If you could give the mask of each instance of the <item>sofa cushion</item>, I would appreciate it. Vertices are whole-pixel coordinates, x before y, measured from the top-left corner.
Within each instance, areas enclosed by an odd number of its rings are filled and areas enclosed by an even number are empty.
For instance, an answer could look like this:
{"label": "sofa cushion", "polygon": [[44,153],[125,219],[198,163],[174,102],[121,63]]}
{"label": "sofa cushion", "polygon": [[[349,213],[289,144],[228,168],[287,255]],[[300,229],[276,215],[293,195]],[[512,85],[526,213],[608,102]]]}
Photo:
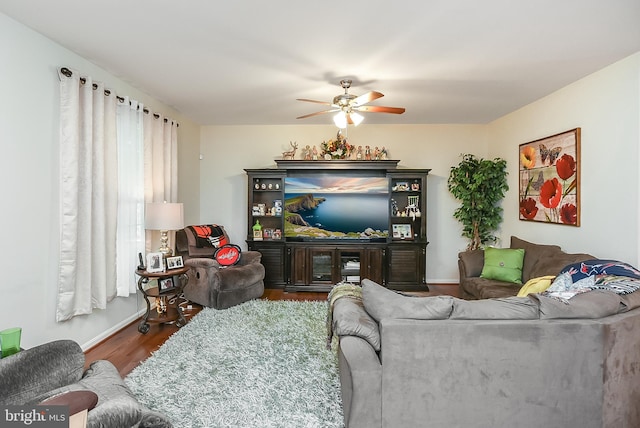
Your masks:
{"label": "sofa cushion", "polygon": [[621,307],[620,312],[626,312],[636,308],[640,306],[640,290],[632,293],[625,295],[620,296],[621,300]]}
{"label": "sofa cushion", "polygon": [[515,283],[499,281],[477,277],[472,277],[466,279],[460,284],[464,291],[474,298],[477,299],[483,299],[516,296],[522,285]]}
{"label": "sofa cushion", "polygon": [[588,292],[580,293],[568,299],[564,299],[543,294],[530,294],[528,297],[538,302],[540,314],[540,319],[575,319],[579,318],[590,319],[596,319],[619,313],[624,306],[621,296],[613,292],[601,290],[594,290]]}
{"label": "sofa cushion", "polygon": [[540,258],[545,255],[551,255],[562,252],[560,246],[554,245],[538,244],[526,241],[512,235],[510,243],[510,248],[517,248],[524,249],[525,252],[522,269],[522,278],[525,282],[534,277],[547,275],[551,275],[554,273],[545,273],[533,276],[532,271],[533,266],[537,263]]}
{"label": "sofa cushion", "polygon": [[484,278],[516,283],[522,284],[522,270],[525,253],[525,249],[508,249],[487,247],[484,251],[484,265],[480,277]]}
{"label": "sofa cushion", "polygon": [[538,303],[525,297],[509,297],[503,298],[477,300],[469,301],[456,298],[453,301],[453,310],[449,319],[484,320],[495,319],[499,320],[520,319],[539,319]]}
{"label": "sofa cushion", "polygon": [[524,269],[523,272],[523,279],[527,280],[532,278],[549,275],[557,276],[568,265],[586,260],[593,259],[593,256],[584,253],[570,254],[561,251],[556,253],[546,253],[540,256],[531,269],[529,273],[531,276],[527,279],[524,275]]}
{"label": "sofa cushion", "polygon": [[365,311],[363,303],[360,299],[345,297],[336,300],[334,304],[331,325],[334,336],[355,336],[360,337],[367,341],[376,351],[380,351],[380,337],[378,325],[374,319]]}
{"label": "sofa cushion", "polygon": [[390,290],[368,279],[363,279],[362,284],[364,306],[367,312],[378,322],[384,318],[421,320],[432,319],[447,319],[451,313],[453,305],[453,296],[416,297],[403,295]]}

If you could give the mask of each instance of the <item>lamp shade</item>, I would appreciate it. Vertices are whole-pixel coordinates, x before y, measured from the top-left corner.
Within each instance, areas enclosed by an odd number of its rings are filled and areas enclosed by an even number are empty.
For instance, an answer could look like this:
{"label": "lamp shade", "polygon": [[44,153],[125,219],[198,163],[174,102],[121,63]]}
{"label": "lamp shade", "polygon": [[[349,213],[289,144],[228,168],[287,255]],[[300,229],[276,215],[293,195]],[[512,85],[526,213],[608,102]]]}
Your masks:
{"label": "lamp shade", "polygon": [[184,228],[183,203],[165,203],[147,203],[145,207],[145,229],[150,230],[159,230],[163,231],[178,230]]}
{"label": "lamp shade", "polygon": [[347,127],[347,122],[346,115],[343,111],[339,111],[333,118],[335,124],[338,128],[343,129]]}

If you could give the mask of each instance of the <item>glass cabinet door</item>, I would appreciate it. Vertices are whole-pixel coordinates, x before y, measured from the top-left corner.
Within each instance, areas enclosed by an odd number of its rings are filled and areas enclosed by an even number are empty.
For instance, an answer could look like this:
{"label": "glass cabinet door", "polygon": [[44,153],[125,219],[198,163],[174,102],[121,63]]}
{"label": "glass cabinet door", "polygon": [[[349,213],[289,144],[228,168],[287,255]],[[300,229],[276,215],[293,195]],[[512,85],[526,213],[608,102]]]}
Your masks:
{"label": "glass cabinet door", "polygon": [[334,250],[328,250],[312,249],[310,252],[311,282],[312,283],[333,283]]}

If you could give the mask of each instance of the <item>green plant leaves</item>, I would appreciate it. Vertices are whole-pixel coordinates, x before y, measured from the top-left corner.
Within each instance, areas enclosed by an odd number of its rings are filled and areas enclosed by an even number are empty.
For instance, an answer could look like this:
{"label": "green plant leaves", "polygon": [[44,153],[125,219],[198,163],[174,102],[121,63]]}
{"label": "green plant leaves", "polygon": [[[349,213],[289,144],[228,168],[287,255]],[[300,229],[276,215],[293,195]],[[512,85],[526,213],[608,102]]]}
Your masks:
{"label": "green plant leaves", "polygon": [[457,199],[461,201],[461,206],[454,211],[454,217],[462,223],[463,227],[462,236],[471,239],[467,249],[475,249],[488,242],[493,242],[497,239],[492,233],[497,229],[502,221],[502,208],[499,204],[508,189],[506,165],[506,160],[499,158],[489,160],[478,158],[471,154],[462,154],[462,160],[457,166],[451,167],[447,183],[450,193]]}

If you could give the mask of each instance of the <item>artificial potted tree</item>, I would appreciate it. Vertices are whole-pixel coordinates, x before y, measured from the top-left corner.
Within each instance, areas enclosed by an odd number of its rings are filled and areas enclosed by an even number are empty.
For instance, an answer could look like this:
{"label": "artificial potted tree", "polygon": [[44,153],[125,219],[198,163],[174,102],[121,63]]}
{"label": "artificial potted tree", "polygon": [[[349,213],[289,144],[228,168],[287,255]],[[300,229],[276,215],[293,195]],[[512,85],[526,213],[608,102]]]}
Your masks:
{"label": "artificial potted tree", "polygon": [[461,201],[461,205],[454,213],[454,217],[462,223],[463,227],[462,236],[470,240],[466,250],[472,250],[480,248],[486,243],[495,242],[497,238],[492,234],[499,226],[502,220],[503,209],[499,204],[508,189],[506,163],[505,159],[497,158],[490,160],[481,159],[471,154],[462,154],[462,160],[457,166],[451,167],[449,177],[447,182],[449,190],[454,197]]}

